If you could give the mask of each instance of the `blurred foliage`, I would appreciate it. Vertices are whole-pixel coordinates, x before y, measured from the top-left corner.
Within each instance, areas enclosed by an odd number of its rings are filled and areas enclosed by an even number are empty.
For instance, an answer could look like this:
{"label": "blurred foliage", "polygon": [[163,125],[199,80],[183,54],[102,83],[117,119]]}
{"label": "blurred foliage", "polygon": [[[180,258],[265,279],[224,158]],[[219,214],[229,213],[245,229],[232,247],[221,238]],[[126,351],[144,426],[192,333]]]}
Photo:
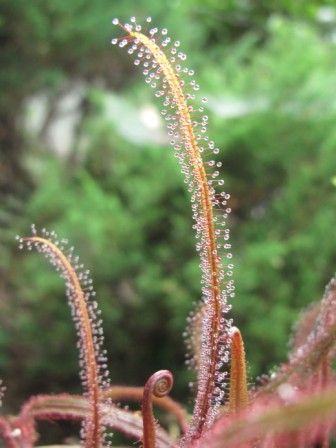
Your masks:
{"label": "blurred foliage", "polygon": [[[232,195],[231,231],[236,267],[237,296],[233,303],[233,315],[246,340],[251,378],[285,359],[290,329],[303,306],[319,298],[336,265],[336,241],[333,237],[336,205],[335,114],[335,11],[333,2],[299,1],[264,2],[199,0],[150,3],[146,0],[135,3],[130,0],[119,3],[108,1],[4,1],[0,5],[1,66],[7,68],[0,71],[1,100],[0,125],[2,132],[0,187],[4,204],[0,209],[1,234],[0,287],[0,372],[8,387],[5,405],[13,408],[31,393],[79,389],[74,334],[61,280],[36,254],[19,254],[13,241],[16,233],[27,234],[30,223],[56,230],[59,236],[68,238],[92,274],[103,319],[113,383],[143,384],[149,374],[161,368],[171,368],[176,378],[175,395],[185,400],[189,375],[183,367],[184,349],[182,335],[188,313],[200,296],[198,261],[195,254],[189,201],[179,169],[164,139],[138,141],[133,118],[140,114],[142,104],[160,107],[127,59],[127,53],[109,48],[112,16],[150,15],[182,42],[199,74],[203,95],[209,95],[210,135],[222,149],[221,156],[227,189]],[[85,92],[80,103],[81,119],[69,152],[60,155],[51,150],[43,128],[49,126],[59,97],[71,91],[75,81],[83,83]],[[22,124],[28,112],[26,105],[34,93],[46,95],[48,105],[44,126],[39,132],[29,132]],[[124,106],[114,105],[113,118],[105,111],[111,92],[117,92]],[[24,172],[25,192],[16,192]],[[324,13],[328,20],[317,20]]]}
{"label": "blurred foliage", "polygon": [[[264,47],[249,46],[244,38],[223,64],[223,72],[213,80],[209,70],[204,78],[214,95],[224,83],[225,94],[244,99],[251,111],[228,121],[213,117],[214,128],[220,130],[216,139],[224,151],[223,167],[227,171],[228,189],[234,194],[232,199],[236,261],[237,299],[234,305],[234,314],[239,316],[237,322],[246,336],[252,372],[261,372],[270,364],[265,352],[278,360],[284,359],[287,349],[285,342],[288,338],[290,327],[302,306],[319,297],[325,284],[334,271],[336,259],[336,244],[332,236],[333,219],[336,202],[336,192],[333,180],[336,172],[334,123],[336,116],[334,86],[336,79],[333,67],[336,54],[334,44],[325,42],[308,25],[291,23],[276,17],[269,24],[270,37]],[[210,101],[210,105],[216,110],[216,103]]]}

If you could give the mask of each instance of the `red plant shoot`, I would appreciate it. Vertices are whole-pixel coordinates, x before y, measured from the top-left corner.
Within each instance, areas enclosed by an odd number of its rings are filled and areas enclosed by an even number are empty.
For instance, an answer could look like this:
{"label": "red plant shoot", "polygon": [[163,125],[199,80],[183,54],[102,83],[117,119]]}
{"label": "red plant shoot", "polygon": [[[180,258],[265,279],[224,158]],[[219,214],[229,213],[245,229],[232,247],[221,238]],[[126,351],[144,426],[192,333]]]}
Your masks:
{"label": "red plant shoot", "polygon": [[[142,440],[144,448],[245,448],[328,448],[336,429],[336,383],[331,364],[335,356],[336,336],[336,279],[331,281],[321,302],[304,314],[298,326],[290,359],[258,386],[248,392],[244,344],[240,332],[226,316],[229,309],[228,298],[234,296],[229,233],[225,221],[230,210],[227,206],[229,195],[221,190],[223,182],[219,175],[220,162],[216,160],[218,149],[207,135],[207,118],[202,107],[195,106],[195,94],[200,88],[193,78],[194,72],[183,65],[187,55],[180,51],[180,42],[171,40],[166,29],[151,28],[146,35],[133,16],[129,23],[120,24],[118,19],[113,20],[127,35],[111,40],[121,47],[129,45],[128,54],[136,53],[135,65],[142,65],[145,79],[155,90],[155,96],[164,98],[162,114],[167,122],[168,132],[191,196],[197,250],[200,254],[202,273],[202,302],[194,316],[191,326],[193,331],[189,344],[195,353],[194,364],[197,375],[197,388],[195,402],[190,424],[183,407],[167,396],[173,386],[173,375],[167,370],[160,370],[151,376],[144,387],[110,386],[107,376],[105,353],[102,349],[102,335],[101,324],[96,317],[97,306],[88,273],[74,256],[72,249],[66,249],[66,242],[58,239],[56,233],[44,231],[38,236],[33,226],[33,236],[19,239],[20,247],[34,248],[43,254],[65,280],[69,302],[80,341],[80,363],[83,368],[82,377],[85,394],[80,396],[66,394],[34,396],[24,404],[18,417],[6,416],[0,417],[0,436],[7,448],[32,447],[37,439],[36,420],[80,420],[84,422],[83,437],[86,448],[98,448],[106,445],[105,427],[120,431],[134,440]],[[172,437],[154,420],[153,405],[157,405],[174,416],[181,428],[181,437]],[[142,415],[113,405],[111,400],[142,402]],[[228,393],[223,394],[227,385]]]}
{"label": "red plant shoot", "polygon": [[[227,205],[228,196],[224,191],[218,195],[214,185],[221,186],[224,182],[218,178],[220,164],[214,160],[207,161],[207,166],[216,168],[209,174],[206,173],[204,159],[218,154],[218,148],[205,136],[208,118],[205,114],[200,121],[193,115],[203,112],[203,108],[195,110],[192,104],[194,94],[199,88],[194,80],[184,81],[182,74],[186,72],[186,77],[193,75],[193,71],[181,67],[180,63],[186,59],[186,55],[179,50],[180,43],[171,41],[165,29],[160,31],[153,27],[149,32],[149,37],[141,32],[141,26],[132,18],[130,23],[121,26],[134,41],[116,39],[111,42],[122,47],[131,43],[130,53],[137,52],[136,65],[143,64],[146,81],[156,90],[155,95],[164,98],[164,108],[162,112],[168,122],[168,127],[173,147],[189,186],[196,232],[197,246],[200,253],[202,270],[203,298],[206,310],[202,324],[202,330],[204,345],[199,362],[198,388],[190,435],[191,439],[200,436],[202,432],[213,420],[222,401],[225,375],[220,370],[227,356],[227,347],[223,342],[231,323],[222,317],[228,309],[227,295],[233,296],[234,287],[231,279],[224,284],[224,275],[231,277],[233,264],[229,263],[226,274],[223,269],[219,249],[223,248],[227,250],[231,247],[227,242],[229,230],[225,227],[225,217],[230,210],[226,208],[226,213],[215,217],[215,208]],[[185,95],[183,88],[188,83],[193,91]],[[170,45],[170,61],[163,50]],[[224,237],[224,244],[219,242],[218,236]],[[231,259],[231,252],[226,252],[227,259]],[[120,24],[116,18],[113,23]]]}
{"label": "red plant shoot", "polygon": [[156,444],[155,425],[156,425],[153,414],[153,396],[160,398],[165,397],[170,391],[173,385],[173,375],[167,370],[162,370],[153,374],[148,380],[144,388],[142,404],[143,424],[143,448],[155,448]]}
{"label": "red plant shoot", "polygon": [[100,351],[102,344],[102,331],[95,314],[96,302],[89,301],[92,295],[91,280],[88,275],[88,271],[83,271],[83,266],[79,265],[77,257],[75,259],[75,269],[70,261],[73,257],[71,250],[68,257],[64,255],[65,241],[59,242],[56,234],[42,230],[42,237],[37,236],[36,229],[32,225],[33,236],[29,237],[19,238],[20,247],[26,246],[29,250],[33,248],[42,253],[66,281],[67,294],[80,341],[80,358],[83,365],[82,379],[84,387],[87,392],[87,396],[91,411],[83,428],[83,436],[86,448],[99,448],[103,442],[103,433],[99,408],[101,399],[101,388],[108,386],[106,367],[101,361],[102,357]]}
{"label": "red plant shoot", "polygon": [[231,414],[238,412],[247,407],[248,403],[247,378],[246,369],[245,351],[242,337],[239,328],[233,327],[231,331],[231,354],[230,377],[229,400],[229,409]]}

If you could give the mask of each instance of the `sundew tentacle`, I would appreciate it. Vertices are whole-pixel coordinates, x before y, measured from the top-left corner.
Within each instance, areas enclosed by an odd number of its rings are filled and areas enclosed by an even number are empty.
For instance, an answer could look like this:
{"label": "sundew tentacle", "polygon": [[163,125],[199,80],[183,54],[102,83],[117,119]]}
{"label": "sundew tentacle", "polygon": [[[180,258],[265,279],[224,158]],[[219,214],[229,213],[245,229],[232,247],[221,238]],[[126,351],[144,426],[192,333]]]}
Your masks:
{"label": "sundew tentacle", "polygon": [[[223,316],[230,308],[227,302],[227,296],[233,297],[234,293],[230,247],[228,242],[229,234],[225,221],[230,210],[227,206],[229,195],[223,191],[218,191],[224,182],[219,175],[220,161],[215,160],[219,150],[207,135],[208,116],[204,115],[203,104],[200,108],[194,104],[195,94],[200,88],[194,79],[190,79],[194,74],[193,70],[183,66],[186,56],[180,49],[180,43],[171,40],[166,29],[151,28],[146,35],[141,32],[142,28],[132,16],[130,23],[120,24],[118,18],[112,21],[127,32],[127,38],[113,38],[112,43],[122,47],[129,45],[128,53],[135,54],[135,65],[142,65],[146,83],[155,89],[155,96],[164,98],[162,114],[167,122],[169,136],[190,193],[197,240],[196,247],[200,253],[202,274],[202,290],[203,302],[206,309],[202,323],[197,395],[190,432],[188,436],[189,440],[199,437],[205,428],[212,422],[223,399],[225,379],[223,365],[228,359],[228,333],[231,322]],[[222,252],[227,260],[225,273],[223,263]],[[204,98],[201,102],[205,103],[208,99]]]}
{"label": "sundew tentacle", "polygon": [[21,249],[25,247],[29,250],[35,249],[43,254],[64,280],[69,304],[78,335],[80,355],[81,379],[90,408],[89,417],[85,420],[82,430],[82,436],[87,448],[100,447],[104,441],[104,429],[100,412],[101,398],[101,390],[109,386],[108,374],[105,353],[102,347],[103,343],[103,334],[100,320],[98,316],[97,303],[94,299],[95,295],[89,273],[79,261],[78,257],[73,255],[73,248],[67,248],[67,240],[59,239],[56,233],[42,229],[41,236],[37,235],[36,228],[32,226],[32,237],[17,237]]}

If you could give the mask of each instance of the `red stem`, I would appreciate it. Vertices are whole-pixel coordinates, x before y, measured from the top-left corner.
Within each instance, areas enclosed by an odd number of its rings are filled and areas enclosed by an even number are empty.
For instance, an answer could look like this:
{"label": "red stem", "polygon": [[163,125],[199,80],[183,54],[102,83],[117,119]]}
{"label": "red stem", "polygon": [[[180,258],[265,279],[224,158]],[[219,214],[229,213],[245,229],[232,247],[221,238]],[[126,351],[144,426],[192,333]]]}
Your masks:
{"label": "red stem", "polygon": [[6,448],[17,448],[20,446],[19,445],[12,435],[12,429],[10,425],[6,419],[2,418],[0,418],[0,438],[5,442],[6,446]]}
{"label": "red stem", "polygon": [[173,385],[173,374],[167,370],[160,370],[152,375],[147,381],[144,388],[142,405],[143,417],[143,448],[156,448],[155,422],[156,424],[153,414],[153,395],[156,397],[164,397],[169,393]]}
{"label": "red stem", "polygon": [[[144,391],[144,387],[124,386],[116,386],[114,385],[108,389],[104,390],[102,394],[103,399],[111,398],[113,402],[126,401],[130,401],[141,402],[143,398]],[[180,426],[182,433],[186,433],[189,425],[188,422],[188,417],[186,412],[184,408],[177,402],[168,396],[164,397],[159,397],[153,396],[153,405],[159,407],[169,413],[174,415]]]}

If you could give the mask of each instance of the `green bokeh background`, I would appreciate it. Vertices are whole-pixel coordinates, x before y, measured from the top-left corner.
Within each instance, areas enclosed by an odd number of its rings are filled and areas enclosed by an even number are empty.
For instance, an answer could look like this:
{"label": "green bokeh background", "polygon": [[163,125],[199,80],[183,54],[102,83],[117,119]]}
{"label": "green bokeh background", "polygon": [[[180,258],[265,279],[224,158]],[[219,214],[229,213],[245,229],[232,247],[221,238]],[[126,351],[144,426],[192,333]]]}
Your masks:
{"label": "green bokeh background", "polygon": [[189,405],[192,396],[187,384],[193,378],[184,365],[183,333],[188,315],[200,298],[200,272],[195,251],[188,194],[162,124],[157,123],[161,106],[125,51],[109,45],[115,31],[110,22],[115,15],[125,21],[133,14],[141,21],[149,14],[159,27],[167,27],[171,36],[179,40],[204,94],[208,96],[209,134],[221,149],[222,173],[231,196],[231,228],[237,292],[231,315],[245,337],[251,381],[286,359],[291,330],[302,308],[319,299],[336,266],[336,126],[336,6],[334,1],[260,1],[186,0],[182,1],[42,0],[3,0],[0,6],[0,374],[7,387],[3,408],[5,412],[16,412],[20,404],[32,394],[63,391],[80,392],[75,334],[66,302],[63,283],[39,255],[18,252],[14,235],[30,233],[30,224],[51,229],[70,240],[86,267],[90,269],[102,312],[112,383],[142,385],[152,372],[168,367],[175,375],[174,397]]}

